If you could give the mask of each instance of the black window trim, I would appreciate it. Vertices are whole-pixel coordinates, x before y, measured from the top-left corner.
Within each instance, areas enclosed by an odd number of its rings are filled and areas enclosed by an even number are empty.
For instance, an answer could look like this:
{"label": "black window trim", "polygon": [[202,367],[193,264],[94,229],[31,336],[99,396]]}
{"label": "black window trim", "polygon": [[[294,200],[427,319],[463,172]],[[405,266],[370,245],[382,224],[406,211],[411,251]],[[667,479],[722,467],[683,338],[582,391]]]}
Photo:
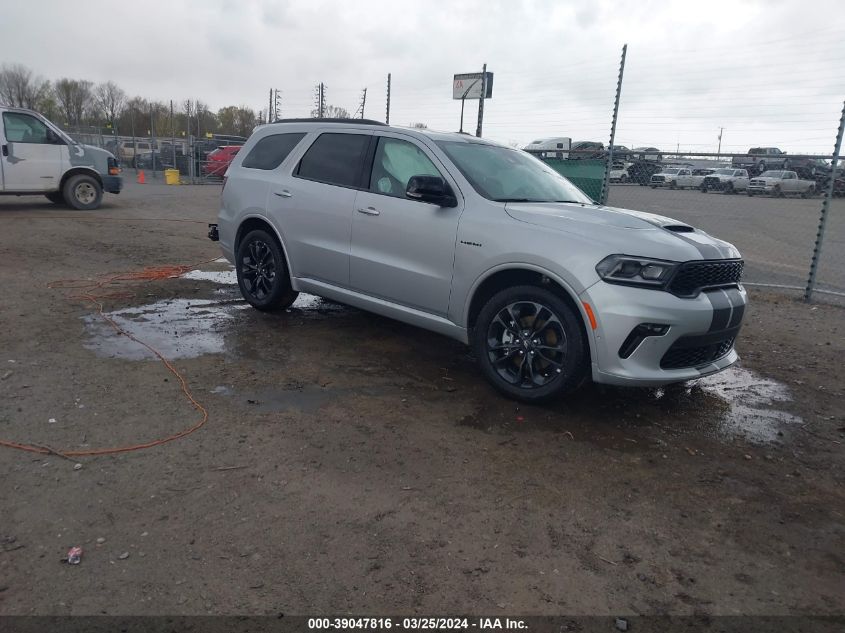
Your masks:
{"label": "black window trim", "polygon": [[[291,132],[278,132],[266,135],[257,141],[249,151],[244,156],[239,166],[244,169],[255,170],[259,172],[272,172],[280,169],[291,156],[295,154],[296,150],[307,136],[308,132],[296,131],[298,132],[289,131]],[[286,135],[301,135],[297,142],[293,146],[282,160],[275,167],[268,169],[258,167],[244,166],[244,162],[248,159],[256,147],[263,141],[268,138],[275,136],[284,136]],[[233,155],[233,161],[241,154],[245,144],[240,146],[240,150]],[[222,149],[220,146],[216,149]]]}
{"label": "black window trim", "polygon": [[425,151],[425,147],[415,143],[409,137],[403,138],[401,137],[375,133],[364,162],[367,167],[366,172],[362,181],[364,186],[363,191],[373,194],[390,198],[430,205],[432,203],[416,200],[402,196],[393,196],[370,188],[370,182],[375,155],[377,151],[380,139],[391,139],[403,142],[407,142],[421,150],[438,172],[446,185],[448,191],[457,199],[457,197],[449,180],[444,176],[442,167],[438,167],[434,160]]}
{"label": "black window trim", "polygon": [[294,169],[291,175],[295,178],[324,185],[359,191],[368,191],[368,184],[363,181],[365,168],[373,145],[373,134],[357,130],[349,130],[348,134],[368,137],[366,146],[363,153],[363,159],[357,177],[357,185],[347,185],[328,182],[321,180],[300,175],[301,161],[321,136],[328,134],[345,134],[348,132],[333,130],[318,130],[315,137],[302,152],[298,158]]}

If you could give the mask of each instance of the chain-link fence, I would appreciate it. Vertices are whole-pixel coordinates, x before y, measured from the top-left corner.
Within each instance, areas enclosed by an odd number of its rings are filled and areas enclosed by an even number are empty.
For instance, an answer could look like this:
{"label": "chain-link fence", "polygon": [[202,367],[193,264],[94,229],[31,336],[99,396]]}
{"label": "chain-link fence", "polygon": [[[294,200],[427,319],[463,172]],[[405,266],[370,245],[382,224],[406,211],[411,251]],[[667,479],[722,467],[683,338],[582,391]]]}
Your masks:
{"label": "chain-link fence", "polygon": [[246,139],[238,136],[210,134],[203,138],[188,135],[164,137],[160,136],[126,136],[112,134],[108,128],[74,127],[64,130],[77,142],[103,148],[115,155],[125,173],[137,178],[143,173],[143,179],[150,178],[154,180],[165,178],[167,170],[178,171],[179,183],[190,184],[221,183],[228,166]]}

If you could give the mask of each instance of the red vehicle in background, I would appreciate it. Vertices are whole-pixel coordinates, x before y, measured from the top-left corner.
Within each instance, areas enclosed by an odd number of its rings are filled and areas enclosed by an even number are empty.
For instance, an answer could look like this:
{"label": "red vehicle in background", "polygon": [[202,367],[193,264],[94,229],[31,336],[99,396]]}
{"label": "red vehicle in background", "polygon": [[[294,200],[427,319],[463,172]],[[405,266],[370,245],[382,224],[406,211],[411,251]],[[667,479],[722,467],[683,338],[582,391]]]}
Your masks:
{"label": "red vehicle in background", "polygon": [[232,145],[218,148],[207,155],[207,161],[203,163],[202,168],[203,174],[208,177],[212,177],[223,178],[227,169],[237,153],[241,149],[242,145]]}

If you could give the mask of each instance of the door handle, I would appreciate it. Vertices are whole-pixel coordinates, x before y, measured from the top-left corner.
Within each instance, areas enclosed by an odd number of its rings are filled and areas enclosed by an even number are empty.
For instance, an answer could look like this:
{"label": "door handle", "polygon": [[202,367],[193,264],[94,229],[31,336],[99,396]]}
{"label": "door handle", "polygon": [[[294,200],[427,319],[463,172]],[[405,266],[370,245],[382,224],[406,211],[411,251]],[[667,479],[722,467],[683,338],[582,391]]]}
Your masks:
{"label": "door handle", "polygon": [[374,207],[370,206],[371,207],[363,208],[359,208],[356,210],[360,213],[369,215],[376,216],[380,215],[380,212],[376,209]]}
{"label": "door handle", "polygon": [[293,196],[291,192],[287,190],[284,190],[280,192],[274,192],[275,195],[281,197],[285,198],[289,198]]}

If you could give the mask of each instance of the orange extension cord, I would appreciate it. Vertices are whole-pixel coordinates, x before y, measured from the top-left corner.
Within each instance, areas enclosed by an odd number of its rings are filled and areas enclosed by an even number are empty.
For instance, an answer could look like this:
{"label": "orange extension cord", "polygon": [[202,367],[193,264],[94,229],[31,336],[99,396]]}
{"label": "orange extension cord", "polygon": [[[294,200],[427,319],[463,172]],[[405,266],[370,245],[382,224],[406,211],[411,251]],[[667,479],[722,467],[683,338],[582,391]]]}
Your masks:
{"label": "orange extension cord", "polygon": [[147,343],[137,338],[119,326],[112,318],[105,314],[102,302],[107,299],[131,298],[134,294],[126,292],[99,292],[109,285],[120,282],[144,282],[178,277],[186,272],[206,263],[214,262],[213,258],[191,265],[182,265],[149,267],[140,271],[110,274],[95,280],[60,280],[46,284],[49,288],[78,290],[78,293],[68,296],[68,300],[78,300],[87,302],[96,307],[97,314],[110,324],[114,330],[141,345],[153,353],[178,380],[182,391],[194,409],[200,412],[201,419],[193,425],[172,435],[143,443],[126,446],[85,450],[58,450],[44,445],[21,443],[0,439],[0,446],[41,454],[53,454],[68,458],[116,454],[140,450],[157,446],[182,438],[198,430],[207,422],[209,415],[207,409],[196,400],[188,386],[185,377],[157,350]]}

